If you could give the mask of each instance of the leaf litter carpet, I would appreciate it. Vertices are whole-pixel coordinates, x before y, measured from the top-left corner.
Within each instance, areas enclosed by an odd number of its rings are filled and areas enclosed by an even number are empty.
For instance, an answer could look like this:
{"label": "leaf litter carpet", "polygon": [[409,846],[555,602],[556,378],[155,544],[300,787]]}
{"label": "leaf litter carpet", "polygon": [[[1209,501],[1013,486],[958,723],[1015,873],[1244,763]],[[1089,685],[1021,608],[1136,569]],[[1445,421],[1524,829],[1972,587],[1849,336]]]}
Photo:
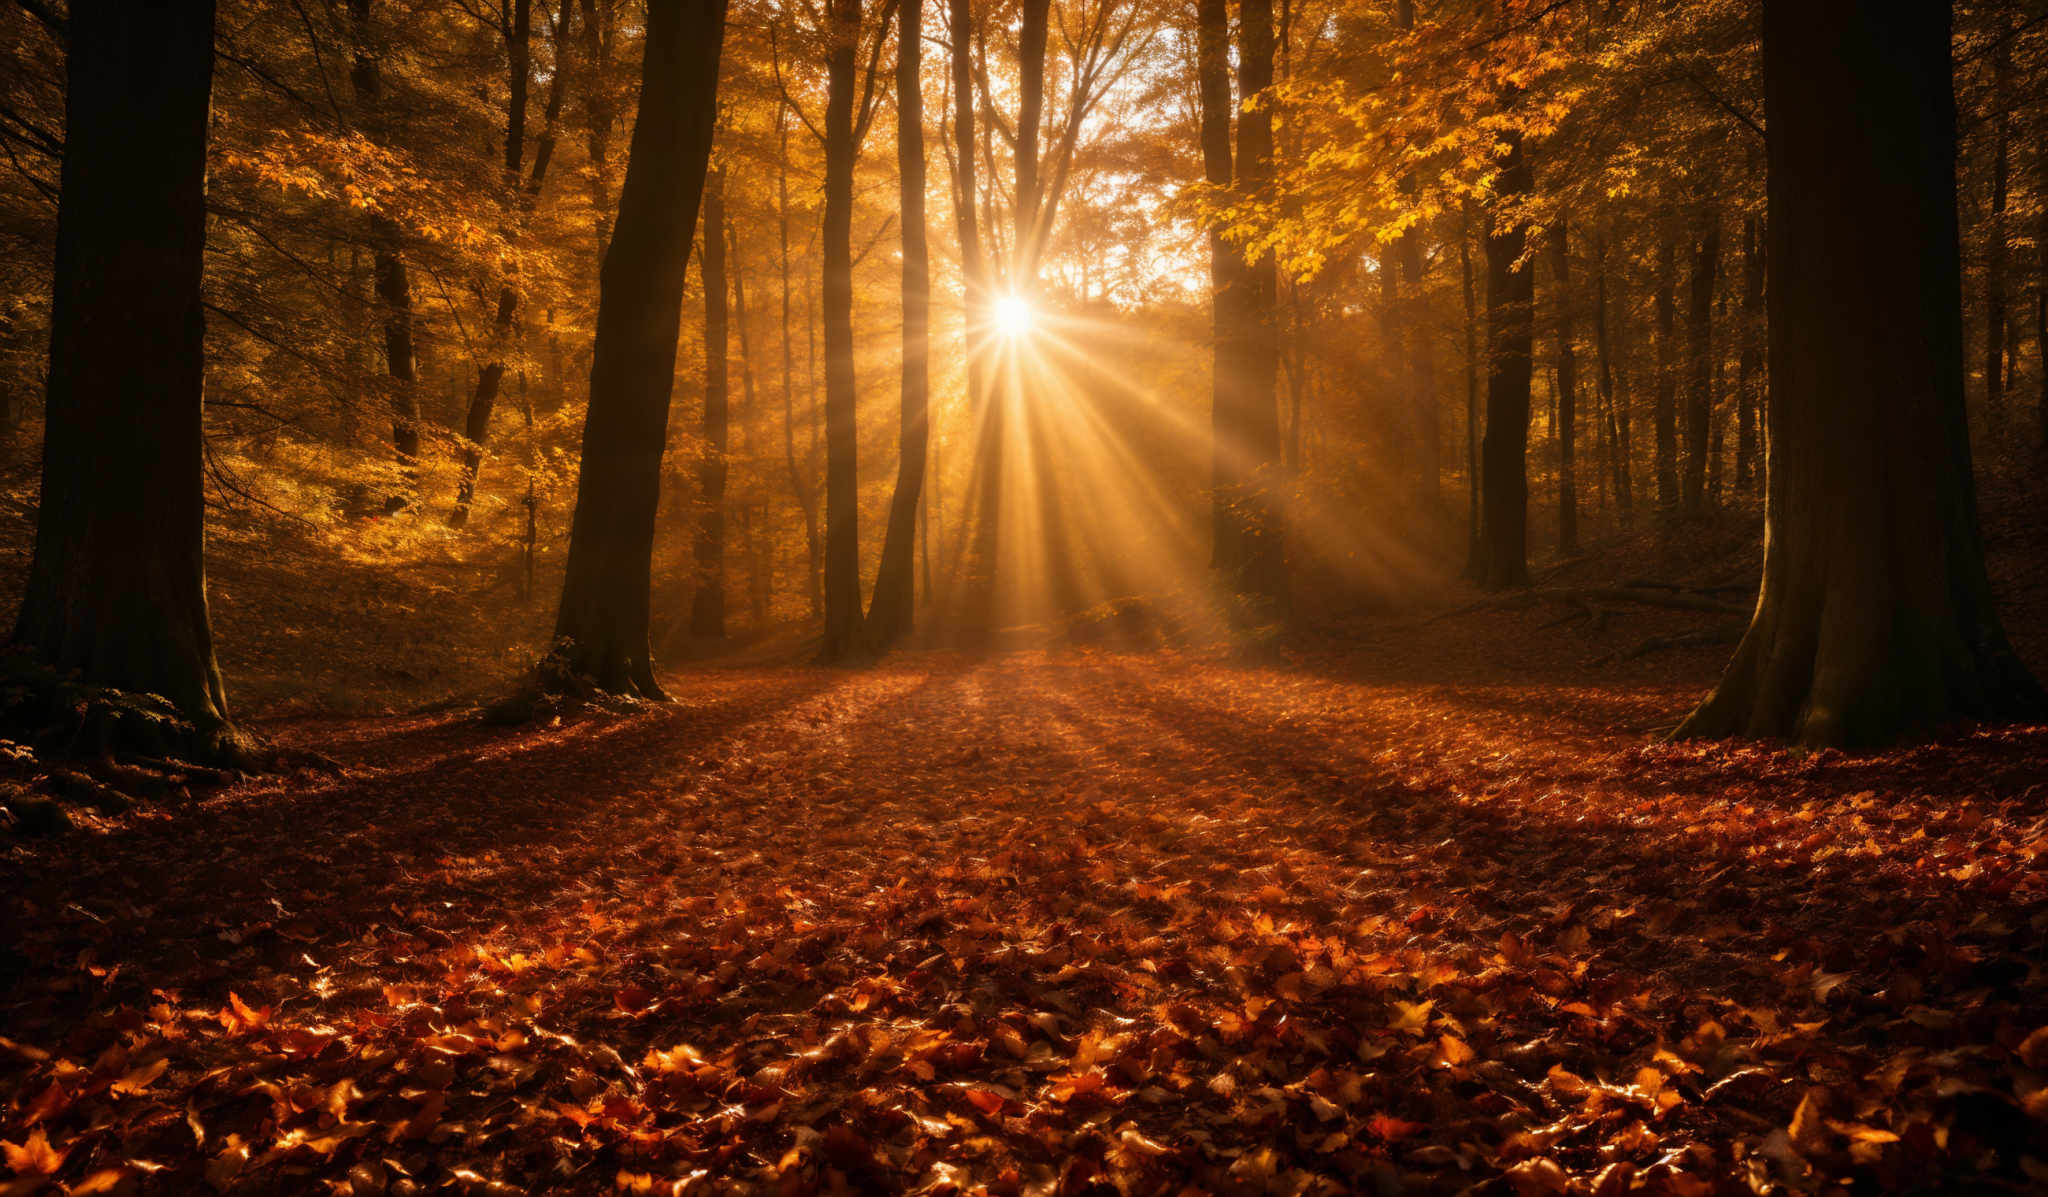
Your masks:
{"label": "leaf litter carpet", "polygon": [[914,656],[868,673],[715,670],[676,678],[677,704],[520,730],[483,729],[458,714],[282,724],[266,732],[344,761],[344,777],[256,779],[180,808],[7,849],[0,1007],[0,1192],[304,1193],[1561,1194],[2038,1190],[2048,1185],[2047,731],[1993,729],[1874,758],[1659,744],[1646,734],[1698,693],[1674,684],[1455,685],[1376,676],[1339,658],[1264,669],[1190,657],[1072,656],[974,663]]}

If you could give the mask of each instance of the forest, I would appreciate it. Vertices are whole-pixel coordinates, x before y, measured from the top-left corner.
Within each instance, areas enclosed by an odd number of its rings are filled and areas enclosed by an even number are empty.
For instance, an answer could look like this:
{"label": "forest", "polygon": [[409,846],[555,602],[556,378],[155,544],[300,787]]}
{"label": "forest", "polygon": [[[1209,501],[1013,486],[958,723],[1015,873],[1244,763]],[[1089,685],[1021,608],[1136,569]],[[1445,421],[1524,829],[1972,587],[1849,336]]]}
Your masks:
{"label": "forest", "polygon": [[0,656],[0,1194],[918,1194],[930,1197],[1532,1197],[2048,1193],[2048,647],[2048,0],[0,0],[0,606],[13,616]]}

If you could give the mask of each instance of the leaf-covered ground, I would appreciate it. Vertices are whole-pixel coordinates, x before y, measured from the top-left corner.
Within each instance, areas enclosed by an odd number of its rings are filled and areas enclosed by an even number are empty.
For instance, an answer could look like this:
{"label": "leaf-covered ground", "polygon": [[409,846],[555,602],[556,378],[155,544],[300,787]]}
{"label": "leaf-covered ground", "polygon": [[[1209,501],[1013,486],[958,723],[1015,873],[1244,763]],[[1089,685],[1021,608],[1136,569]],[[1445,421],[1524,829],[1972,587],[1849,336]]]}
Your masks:
{"label": "leaf-covered ground", "polygon": [[273,778],[5,856],[5,990],[0,992],[0,1191],[842,1193],[1670,1193],[2048,1188],[2048,730],[1999,729],[1874,758],[1656,744],[1647,734],[1698,692],[1672,683],[1446,685],[1327,656],[1272,669],[1201,658],[1070,655],[973,663],[914,655],[871,673],[715,670],[676,678],[676,705],[506,732],[453,715],[273,725],[270,734],[346,762],[344,778]]}

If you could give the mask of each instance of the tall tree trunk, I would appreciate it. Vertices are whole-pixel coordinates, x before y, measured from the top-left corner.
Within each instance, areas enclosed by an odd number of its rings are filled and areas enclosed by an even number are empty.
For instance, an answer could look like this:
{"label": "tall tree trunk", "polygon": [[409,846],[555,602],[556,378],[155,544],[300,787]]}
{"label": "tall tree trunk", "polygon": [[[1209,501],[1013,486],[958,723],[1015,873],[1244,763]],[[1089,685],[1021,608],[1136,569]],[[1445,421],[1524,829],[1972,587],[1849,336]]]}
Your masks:
{"label": "tall tree trunk", "polygon": [[2037,402],[2037,415],[2042,446],[2048,449],[2048,139],[2037,151],[2037,176],[2036,193],[2039,198],[2036,229],[2037,263],[2035,286],[2035,325],[2037,360],[2037,381],[2040,392]]}
{"label": "tall tree trunk", "polygon": [[1712,373],[1712,312],[1719,256],[1719,213],[1709,204],[1702,204],[1697,212],[1688,283],[1685,406],[1686,455],[1681,502],[1688,515],[1701,515],[1707,507],[1707,482],[1713,412]]}
{"label": "tall tree trunk", "polygon": [[[1282,514],[1276,491],[1280,483],[1280,431],[1276,389],[1279,362],[1277,262],[1271,250],[1263,250],[1245,262],[1244,351],[1240,427],[1247,485],[1240,591],[1271,600],[1284,600],[1286,585]],[[1238,118],[1237,183],[1244,192],[1256,192],[1272,179],[1274,149],[1271,106],[1262,98],[1272,83],[1275,41],[1271,0],[1239,0],[1239,94],[1247,106]]]}
{"label": "tall tree trunk", "polygon": [[1484,557],[1482,534],[1480,447],[1481,421],[1478,397],[1479,358],[1477,329],[1478,319],[1471,251],[1472,238],[1470,201],[1466,201],[1460,208],[1459,243],[1464,321],[1465,362],[1466,468],[1468,488],[1468,542],[1465,575],[1476,581],[1484,575]]}
{"label": "tall tree trunk", "polygon": [[929,273],[925,205],[925,157],[920,69],[923,0],[904,0],[899,16],[896,86],[898,122],[897,152],[901,222],[902,362],[898,474],[868,619],[868,631],[873,648],[885,649],[911,630],[914,604],[914,555],[918,508],[927,466],[929,367]]}
{"label": "tall tree trunk", "polygon": [[725,13],[724,0],[649,0],[640,98],[617,219],[602,275],[590,390],[553,667],[610,692],[664,698],[653,673],[648,634],[652,548],[685,276],[709,159]]}
{"label": "tall tree trunk", "polygon": [[1676,249],[1671,218],[1659,219],[1655,306],[1656,336],[1654,397],[1656,499],[1659,522],[1667,526],[1674,520],[1680,508],[1676,383],[1677,379],[1676,322]]}
{"label": "tall tree trunk", "polygon": [[204,321],[202,300],[207,150],[215,9],[210,0],[163,4],[73,0],[68,11],[64,155],[61,163],[42,478],[33,555],[13,641],[40,663],[95,684],[163,696],[192,724],[199,738],[175,751],[231,760],[241,754],[214,654],[204,581],[203,441]]}
{"label": "tall tree trunk", "polygon": [[1433,347],[1426,320],[1425,269],[1419,227],[1410,227],[1395,244],[1406,289],[1404,318],[1406,365],[1412,403],[1416,412],[1421,451],[1419,458],[1423,497],[1433,509],[1440,500],[1443,465],[1442,434],[1442,415],[1436,388]]}
{"label": "tall tree trunk", "polygon": [[729,322],[722,169],[708,171],[702,199],[703,224],[701,270],[705,308],[704,334],[705,346],[704,404],[702,430],[706,452],[698,467],[698,517],[693,546],[695,584],[690,625],[692,637],[717,641],[725,636],[725,494],[728,470],[729,424]]}
{"label": "tall tree trunk", "polygon": [[1610,463],[1610,481],[1621,522],[1625,527],[1632,522],[1633,500],[1626,418],[1627,414],[1616,393],[1614,359],[1607,298],[1608,274],[1604,233],[1596,250],[1595,311],[1595,342],[1600,402],[1605,414]]}
{"label": "tall tree trunk", "polygon": [[[727,265],[733,292],[733,323],[739,347],[742,409],[739,415],[741,458],[751,464],[750,477],[758,474],[763,457],[758,438],[762,435],[755,379],[755,359],[752,348],[751,325],[738,224],[728,216],[726,220]],[[748,589],[751,626],[758,630],[766,625],[768,605],[772,596],[772,563],[769,558],[770,504],[765,488],[760,495],[758,518],[750,501],[741,508],[747,523],[746,555],[749,569]]]}
{"label": "tall tree trunk", "polygon": [[1512,209],[1529,191],[1533,180],[1518,132],[1502,137],[1509,149],[1501,161],[1496,189],[1509,218],[1494,217],[1486,242],[1488,278],[1487,309],[1489,343],[1486,428],[1483,445],[1482,556],[1479,583],[1490,590],[1524,586],[1530,582],[1526,558],[1527,492],[1526,460],[1532,378],[1534,276],[1533,265],[1523,260],[1528,230]]}
{"label": "tall tree trunk", "polygon": [[[1212,568],[1233,572],[1242,555],[1236,497],[1240,489],[1236,448],[1240,438],[1236,423],[1242,354],[1237,338],[1246,287],[1241,260],[1218,226],[1208,232],[1212,307]],[[1227,0],[1197,0],[1196,17],[1200,138],[1206,180],[1212,187],[1227,188],[1233,183],[1234,169],[1231,137],[1233,112]]]}
{"label": "tall tree trunk", "polygon": [[[1977,523],[1965,405],[1949,6],[1921,5],[1880,11],[1853,0],[1817,0],[1763,9],[1763,75],[1767,110],[1770,376],[1767,524],[1762,585],[1751,624],[1719,686],[1679,729],[1680,736],[1751,735],[1854,748],[1876,747],[1950,720],[2039,715],[2048,702],[2008,645],[1992,600]],[[1914,335],[1873,335],[1873,330],[1912,330]]]}
{"label": "tall tree trunk", "polygon": [[827,52],[827,100],[824,135],[825,176],[822,233],[823,269],[823,328],[826,386],[826,462],[824,594],[824,629],[820,660],[834,663],[850,660],[864,649],[858,538],[857,399],[852,321],[853,305],[851,231],[855,158],[856,56],[860,35],[862,0],[829,0],[830,39]]}
{"label": "tall tree trunk", "polygon": [[589,160],[588,176],[593,213],[596,259],[600,266],[606,261],[612,232],[611,173],[610,149],[613,125],[617,117],[610,84],[618,22],[614,0],[582,0],[590,67],[584,114],[587,156]]}
{"label": "tall tree trunk", "polygon": [[806,588],[812,620],[822,618],[822,597],[818,584],[821,552],[815,492],[797,458],[795,442],[793,327],[791,314],[792,280],[790,253],[787,122],[787,105],[778,109],[777,124],[778,213],[781,319],[782,372],[781,376],[785,457],[792,487],[805,523],[807,556]]}
{"label": "tall tree trunk", "polygon": [[1576,461],[1576,408],[1577,368],[1573,321],[1570,256],[1567,225],[1560,219],[1551,240],[1556,290],[1557,386],[1557,435],[1559,453],[1558,514],[1558,553],[1566,556],[1577,551],[1578,521]]}
{"label": "tall tree trunk", "polygon": [[[397,222],[380,211],[371,217],[370,228],[373,245],[373,288],[382,309],[388,384],[385,388],[392,413],[393,446],[409,481],[421,451],[411,295],[407,266],[400,250],[402,235]],[[370,0],[349,0],[354,45],[351,78],[357,105],[373,128],[380,123],[382,43],[370,23]],[[395,511],[411,504],[411,494],[393,496],[388,508]]]}
{"label": "tall tree trunk", "polygon": [[1756,491],[1760,400],[1764,383],[1763,369],[1764,295],[1765,267],[1759,220],[1754,215],[1745,222],[1742,307],[1737,393],[1737,439],[1735,461],[1735,484],[1738,492],[1748,496]]}

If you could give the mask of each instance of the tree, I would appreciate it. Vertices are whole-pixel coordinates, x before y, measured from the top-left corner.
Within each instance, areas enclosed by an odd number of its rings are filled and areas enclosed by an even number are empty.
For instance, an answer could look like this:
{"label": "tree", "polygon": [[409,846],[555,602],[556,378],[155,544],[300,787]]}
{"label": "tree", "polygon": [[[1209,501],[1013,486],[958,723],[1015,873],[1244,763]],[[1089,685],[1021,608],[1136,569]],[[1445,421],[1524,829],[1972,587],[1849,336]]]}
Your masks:
{"label": "tree", "polygon": [[1710,426],[1713,416],[1713,393],[1712,310],[1719,256],[1719,219],[1713,206],[1702,203],[1697,210],[1688,283],[1687,332],[1684,417],[1686,458],[1682,487],[1682,504],[1687,515],[1699,515],[1707,509],[1709,497],[1707,485],[1711,447]]}
{"label": "tree", "polygon": [[910,631],[913,617],[914,564],[913,555],[918,507],[926,472],[929,435],[929,318],[930,288],[925,205],[926,178],[920,70],[923,0],[906,0],[900,14],[896,84],[898,132],[897,150],[902,238],[902,328],[901,407],[898,474],[868,619],[868,633],[873,648],[885,648]]}
{"label": "tree", "polygon": [[702,202],[703,250],[700,262],[705,308],[704,332],[705,346],[703,433],[706,450],[698,468],[698,518],[694,542],[695,586],[690,621],[691,636],[711,641],[725,637],[725,503],[728,472],[729,412],[729,314],[723,169],[709,171]]}
{"label": "tree", "polygon": [[[384,314],[384,343],[393,427],[393,445],[402,465],[409,467],[419,460],[420,440],[411,287],[407,266],[401,251],[402,234],[397,221],[381,210],[371,214],[374,290]],[[373,128],[379,123],[383,90],[381,42],[371,26],[370,0],[349,0],[354,45],[351,78],[358,108]],[[398,495],[389,502],[395,511],[411,503],[411,495]]]}
{"label": "tree", "polygon": [[1528,586],[1526,461],[1534,334],[1534,270],[1526,255],[1528,231],[1524,218],[1512,209],[1533,186],[1520,132],[1503,132],[1497,195],[1503,209],[1493,215],[1485,243],[1488,284],[1486,304],[1488,332],[1486,420],[1482,453],[1481,549],[1477,581],[1489,590]]}
{"label": "tree", "polygon": [[1560,220],[1551,238],[1555,284],[1558,290],[1556,335],[1557,405],[1556,433],[1559,447],[1558,520],[1558,553],[1563,556],[1577,551],[1578,521],[1575,431],[1577,392],[1577,364],[1572,313],[1571,268],[1568,227]]}
{"label": "tree", "polygon": [[202,410],[205,366],[202,291],[214,11],[211,0],[143,6],[112,0],[76,0],[69,6],[64,151],[61,169],[42,480],[33,557],[13,639],[33,660],[91,684],[161,695],[194,727],[193,754],[233,760],[242,754],[215,659],[205,591]]}
{"label": "tree", "polygon": [[724,25],[725,0],[649,0],[639,112],[635,122],[616,222],[604,260],[577,491],[552,668],[610,693],[665,698],[653,674],[648,635],[652,547],[686,270],[708,166]]}
{"label": "tree", "polygon": [[873,113],[875,70],[897,0],[885,0],[861,96],[855,63],[861,43],[863,0],[828,0],[827,95],[824,133],[825,177],[821,238],[823,251],[822,314],[826,384],[826,460],[824,584],[824,636],[819,659],[830,664],[848,661],[865,651],[858,540],[857,391],[853,329],[853,260],[851,244],[855,165]]}
{"label": "tree", "polygon": [[1949,6],[1924,5],[1880,12],[1851,0],[1764,5],[1763,52],[1767,123],[1768,345],[1770,378],[1767,531],[1762,583],[1753,618],[1721,683],[1677,731],[1687,737],[1749,735],[1852,748],[1876,747],[1952,719],[1987,720],[2040,714],[2048,701],[2010,648],[1994,608],[1978,530],[1965,409]]}

